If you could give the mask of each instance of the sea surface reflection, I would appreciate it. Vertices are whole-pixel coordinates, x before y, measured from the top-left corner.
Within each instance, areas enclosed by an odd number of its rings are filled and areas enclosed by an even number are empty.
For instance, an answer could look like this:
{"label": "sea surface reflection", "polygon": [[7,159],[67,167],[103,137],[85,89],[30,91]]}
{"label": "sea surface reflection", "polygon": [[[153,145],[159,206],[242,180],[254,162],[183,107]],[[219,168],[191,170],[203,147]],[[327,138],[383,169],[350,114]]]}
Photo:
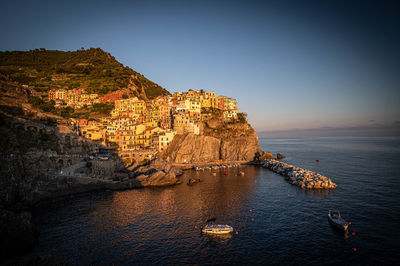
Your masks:
{"label": "sea surface reflection", "polygon": [[[331,191],[305,191],[289,184],[280,176],[265,169],[252,166],[244,166],[217,171],[217,175],[213,176],[211,171],[185,171],[184,181],[190,178],[200,178],[203,182],[190,186],[184,184],[165,188],[150,188],[113,192],[93,193],[45,203],[35,211],[35,220],[41,230],[40,245],[32,254],[53,253],[61,260],[74,265],[105,264],[219,264],[228,265],[235,264],[332,265],[340,263],[351,264],[393,264],[398,262],[400,210],[399,206],[400,170],[396,160],[398,143],[387,142],[370,143],[366,140],[346,140],[330,139],[326,140],[292,139],[289,144],[279,140],[263,139],[261,143],[264,149],[287,154],[285,161],[332,177],[339,187]],[[218,223],[232,225],[235,231],[231,236],[211,236],[200,233],[199,227],[210,217],[216,217]],[[344,217],[352,222],[348,235],[336,230],[327,221],[328,209],[339,209]],[[356,143],[354,147],[367,143],[366,147],[350,150],[344,141]],[[316,156],[322,160],[318,165],[315,161]],[[238,171],[245,171],[245,176],[238,175]],[[333,148],[335,141],[340,143]]]}

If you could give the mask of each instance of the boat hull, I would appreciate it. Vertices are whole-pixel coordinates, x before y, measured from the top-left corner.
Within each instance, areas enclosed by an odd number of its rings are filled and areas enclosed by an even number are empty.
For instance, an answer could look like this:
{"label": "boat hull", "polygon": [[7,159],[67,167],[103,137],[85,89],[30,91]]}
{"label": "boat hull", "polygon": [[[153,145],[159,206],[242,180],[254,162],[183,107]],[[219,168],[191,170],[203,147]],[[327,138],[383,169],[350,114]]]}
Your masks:
{"label": "boat hull", "polygon": [[212,230],[202,230],[203,233],[212,234],[228,234],[232,232],[231,230],[227,230],[223,231],[223,230],[218,231]]}
{"label": "boat hull", "polygon": [[348,224],[344,225],[336,223],[331,217],[328,217],[328,222],[329,220],[330,224],[341,230],[346,231],[347,231],[348,227]]}
{"label": "boat hull", "polygon": [[202,229],[202,232],[208,234],[228,234],[232,232],[233,232],[233,228],[231,226],[225,225],[224,226],[220,225],[210,225],[212,226],[207,226]]}

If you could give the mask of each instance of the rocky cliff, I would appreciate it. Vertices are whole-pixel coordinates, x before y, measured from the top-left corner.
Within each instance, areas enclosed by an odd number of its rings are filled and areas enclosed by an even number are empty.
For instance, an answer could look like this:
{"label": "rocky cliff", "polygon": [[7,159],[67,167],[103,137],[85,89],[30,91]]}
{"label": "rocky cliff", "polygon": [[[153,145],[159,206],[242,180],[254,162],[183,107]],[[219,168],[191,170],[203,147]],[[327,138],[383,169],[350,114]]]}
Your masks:
{"label": "rocky cliff", "polygon": [[[60,170],[79,163],[86,157],[96,152],[100,145],[75,134],[66,126],[49,124],[49,121],[31,120],[27,120],[21,117],[10,117],[0,113],[1,124],[0,129],[1,133],[0,142],[2,149],[0,153],[0,205],[5,207],[19,202],[29,200],[34,193],[38,191],[48,191],[55,188],[66,188],[63,185],[64,181],[59,178]],[[101,175],[115,177],[112,174],[116,173],[119,168],[123,169],[123,164],[121,158],[111,158],[107,169],[100,169],[95,163],[89,168],[84,169],[86,176],[91,176],[95,177]]]}
{"label": "rocky cliff", "polygon": [[235,161],[252,161],[257,152],[261,152],[258,141],[257,135],[253,128],[246,122],[242,123],[224,123],[221,119],[211,118],[204,121],[201,126],[201,135],[190,134],[176,135],[164,155],[164,158],[174,163],[191,163],[193,164],[213,162],[218,160]]}

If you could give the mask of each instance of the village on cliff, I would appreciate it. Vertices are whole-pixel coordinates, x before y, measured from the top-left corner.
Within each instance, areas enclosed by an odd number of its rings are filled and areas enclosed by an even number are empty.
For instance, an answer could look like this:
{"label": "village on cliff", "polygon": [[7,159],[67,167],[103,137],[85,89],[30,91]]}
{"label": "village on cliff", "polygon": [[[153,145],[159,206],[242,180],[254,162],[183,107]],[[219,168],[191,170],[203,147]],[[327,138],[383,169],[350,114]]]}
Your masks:
{"label": "village on cliff", "polygon": [[187,92],[176,92],[171,95],[158,97],[151,100],[142,100],[120,91],[110,92],[100,98],[98,94],[86,94],[83,89],[72,90],[60,89],[49,90],[48,101],[54,101],[56,109],[67,106],[77,109],[84,107],[90,107],[98,103],[115,104],[109,115],[96,119],[81,119],[69,118],[67,123],[71,125],[76,133],[105,146],[114,148],[120,152],[121,157],[131,157],[130,153],[136,153],[141,150],[160,152],[165,151],[176,134],[192,133],[196,135],[201,134],[200,122],[219,111],[225,122],[235,122],[243,115],[238,110],[236,99],[225,96],[216,96],[216,92],[191,90]]}

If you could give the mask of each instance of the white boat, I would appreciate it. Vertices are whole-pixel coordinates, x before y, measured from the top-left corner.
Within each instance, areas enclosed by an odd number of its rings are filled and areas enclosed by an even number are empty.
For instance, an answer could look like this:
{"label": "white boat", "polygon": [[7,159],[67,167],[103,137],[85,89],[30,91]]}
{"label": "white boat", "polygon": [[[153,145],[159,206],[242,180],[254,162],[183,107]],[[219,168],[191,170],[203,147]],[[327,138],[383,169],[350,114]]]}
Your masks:
{"label": "white boat", "polygon": [[203,233],[218,234],[227,234],[233,232],[233,227],[232,227],[228,225],[206,225],[202,230]]}
{"label": "white boat", "polygon": [[348,226],[348,222],[342,218],[339,211],[335,211],[329,210],[328,217],[329,222],[334,226],[344,231],[347,231]]}

